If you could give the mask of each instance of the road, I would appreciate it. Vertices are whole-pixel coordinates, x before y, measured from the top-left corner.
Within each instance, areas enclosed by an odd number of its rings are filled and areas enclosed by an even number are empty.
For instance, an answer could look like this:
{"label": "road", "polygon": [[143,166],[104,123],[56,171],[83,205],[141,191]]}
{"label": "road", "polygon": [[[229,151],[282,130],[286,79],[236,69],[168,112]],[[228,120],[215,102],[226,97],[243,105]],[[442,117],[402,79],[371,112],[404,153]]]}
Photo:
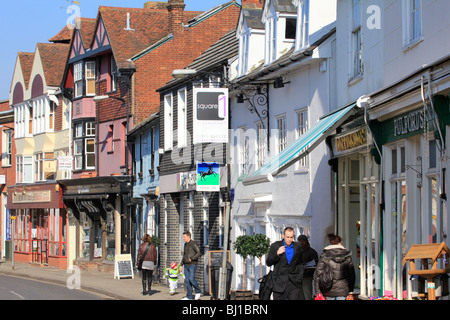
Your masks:
{"label": "road", "polygon": [[90,293],[80,290],[71,290],[64,286],[37,281],[15,277],[0,275],[0,300],[76,300],[102,300],[101,296]]}

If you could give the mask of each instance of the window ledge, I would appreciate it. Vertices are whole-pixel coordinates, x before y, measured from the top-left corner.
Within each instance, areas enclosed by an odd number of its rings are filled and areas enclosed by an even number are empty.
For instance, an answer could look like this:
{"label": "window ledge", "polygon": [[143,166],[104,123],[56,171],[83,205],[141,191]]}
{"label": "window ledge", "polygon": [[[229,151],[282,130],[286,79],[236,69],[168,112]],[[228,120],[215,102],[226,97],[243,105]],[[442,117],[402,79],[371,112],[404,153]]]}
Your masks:
{"label": "window ledge", "polygon": [[363,74],[361,73],[353,77],[348,80],[348,86],[351,86],[359,82],[363,79]]}
{"label": "window ledge", "polygon": [[403,45],[402,49],[405,54],[406,52],[420,44],[422,41],[423,43],[423,36],[421,36],[416,39],[409,42]]}

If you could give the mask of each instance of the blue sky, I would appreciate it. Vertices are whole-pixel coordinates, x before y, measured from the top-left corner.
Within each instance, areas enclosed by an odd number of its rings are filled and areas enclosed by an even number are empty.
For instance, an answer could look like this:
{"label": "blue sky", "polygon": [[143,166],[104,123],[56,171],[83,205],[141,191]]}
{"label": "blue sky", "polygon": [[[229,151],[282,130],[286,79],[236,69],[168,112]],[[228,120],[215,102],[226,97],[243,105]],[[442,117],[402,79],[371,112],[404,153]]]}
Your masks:
{"label": "blue sky", "polygon": [[[18,52],[34,52],[38,42],[47,43],[49,39],[58,33],[65,25],[67,21],[71,16],[72,12],[67,13],[68,8],[73,5],[71,0],[15,0],[13,1],[2,1],[0,9],[0,100],[9,99],[9,94],[16,58]],[[148,0],[79,0],[79,6],[82,17],[92,18],[96,18],[99,5],[110,6],[142,8],[144,4]],[[185,10],[196,11],[205,11],[218,5],[228,2],[230,0],[185,0],[186,7]]]}

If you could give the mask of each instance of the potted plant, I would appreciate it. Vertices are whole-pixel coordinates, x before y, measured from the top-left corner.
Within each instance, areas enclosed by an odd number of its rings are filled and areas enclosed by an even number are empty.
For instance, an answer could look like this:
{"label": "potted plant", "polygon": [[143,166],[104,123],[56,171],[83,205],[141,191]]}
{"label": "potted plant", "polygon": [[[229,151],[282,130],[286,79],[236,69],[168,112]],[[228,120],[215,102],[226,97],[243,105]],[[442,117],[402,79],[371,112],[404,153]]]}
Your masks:
{"label": "potted plant", "polygon": [[252,252],[252,256],[256,257],[259,259],[260,271],[260,278],[262,278],[262,257],[267,254],[268,254],[270,247],[270,238],[263,234],[256,234],[252,237],[253,247]]}
{"label": "potted plant", "polygon": [[242,257],[243,261],[243,291],[247,291],[246,288],[246,281],[245,277],[246,269],[246,259],[250,256],[252,255],[253,245],[252,237],[248,235],[242,235],[238,237],[237,237],[235,242],[233,244],[233,249],[236,253]]}

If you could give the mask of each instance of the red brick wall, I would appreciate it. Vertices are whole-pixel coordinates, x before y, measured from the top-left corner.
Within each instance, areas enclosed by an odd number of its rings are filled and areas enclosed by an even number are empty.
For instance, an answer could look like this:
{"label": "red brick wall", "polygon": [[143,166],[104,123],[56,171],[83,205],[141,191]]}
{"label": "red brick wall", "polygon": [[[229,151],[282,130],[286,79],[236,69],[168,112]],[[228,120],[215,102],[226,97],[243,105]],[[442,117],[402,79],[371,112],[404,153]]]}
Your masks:
{"label": "red brick wall", "polygon": [[189,28],[184,28],[180,34],[175,34],[174,38],[135,61],[136,67],[134,91],[135,97],[132,111],[134,115],[134,125],[138,124],[150,115],[159,111],[160,107],[160,95],[155,90],[163,86],[172,78],[171,74],[174,69],[183,69],[229,30],[236,27],[240,10],[239,6],[233,5],[193,27]]}

